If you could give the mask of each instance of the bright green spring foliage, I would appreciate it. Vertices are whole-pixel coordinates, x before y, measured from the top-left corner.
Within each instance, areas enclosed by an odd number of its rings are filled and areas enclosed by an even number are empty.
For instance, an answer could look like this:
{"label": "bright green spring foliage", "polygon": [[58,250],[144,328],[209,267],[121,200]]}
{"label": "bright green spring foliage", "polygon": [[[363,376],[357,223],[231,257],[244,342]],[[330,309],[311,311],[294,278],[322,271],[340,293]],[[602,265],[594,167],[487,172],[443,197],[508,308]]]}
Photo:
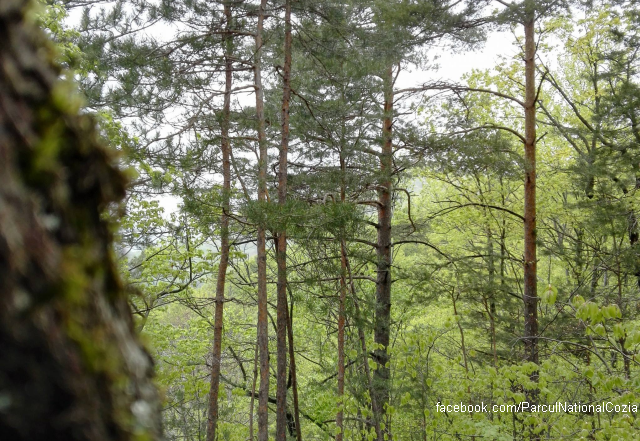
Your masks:
{"label": "bright green spring foliage", "polygon": [[[637,11],[629,4],[617,2],[587,9],[562,7],[564,2],[545,2],[538,25],[537,178],[539,366],[523,362],[522,121],[523,74],[522,54],[501,58],[491,70],[469,72],[459,85],[396,87],[393,135],[392,319],[390,352],[390,398],[380,427],[388,440],[634,440],[639,438],[640,253],[637,192],[640,188],[640,153]],[[399,70],[433,68],[432,49],[439,44],[459,47],[476,43],[488,24],[504,26],[513,16],[488,9],[477,15],[471,3],[457,9],[452,1],[296,2],[292,86],[289,194],[286,207],[276,206],[275,141],[279,135],[282,28],[280,2],[271,3],[265,27],[264,73],[269,152],[268,203],[256,202],[257,144],[253,103],[240,97],[252,89],[251,62],[257,2],[235,1],[234,82],[231,129],[233,185],[230,205],[232,248],[225,308],[220,405],[220,439],[246,441],[257,430],[256,365],[257,266],[254,243],[257,224],[266,228],[270,248],[274,232],[288,229],[288,290],[295,349],[303,440],[330,440],[337,434],[336,411],[343,408],[345,440],[375,440],[369,371],[376,369],[374,335],[378,191],[383,93],[381,75],[388,64]],[[92,111],[100,111],[104,136],[124,151],[137,176],[119,222],[118,249],[121,269],[133,292],[129,303],[155,357],[158,382],[165,394],[164,421],[168,440],[200,440],[205,436],[218,238],[222,196],[219,176],[222,43],[220,31],[222,3],[194,1],[153,3],[120,1],[111,9],[88,8],[77,32],[62,27],[63,10],[53,5],[42,22],[61,43],[61,61],[75,68]],[[337,393],[337,344],[338,298],[346,292],[345,393],[341,403]],[[269,334],[275,336],[275,254],[268,248]],[[528,391],[536,389],[536,403],[523,403]],[[341,266],[341,242],[345,244],[348,266]],[[474,412],[461,412],[460,405],[474,405]],[[276,399],[275,381],[272,377],[270,399]],[[514,44],[523,42],[514,26]]]}

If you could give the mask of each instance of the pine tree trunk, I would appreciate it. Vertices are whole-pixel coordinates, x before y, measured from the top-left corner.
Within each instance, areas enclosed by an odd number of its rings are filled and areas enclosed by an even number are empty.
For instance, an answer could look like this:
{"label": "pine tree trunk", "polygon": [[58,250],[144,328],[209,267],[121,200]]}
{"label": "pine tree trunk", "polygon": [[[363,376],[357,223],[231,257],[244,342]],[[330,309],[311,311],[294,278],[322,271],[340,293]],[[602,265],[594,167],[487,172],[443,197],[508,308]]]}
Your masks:
{"label": "pine tree trunk", "polygon": [[52,47],[41,32],[23,18],[33,13],[25,0],[2,0],[0,8],[0,120],[0,332],[0,393],[3,399],[0,414],[0,439],[16,441],[120,441],[161,438],[160,407],[156,390],[151,381],[153,362],[136,337],[126,292],[118,275],[111,245],[110,227],[102,215],[106,208],[123,199],[126,181],[117,168],[115,155],[103,147],[93,121],[88,115],[80,113],[69,84],[61,83],[59,70],[52,66]]}
{"label": "pine tree trunk", "polygon": [[[525,37],[525,168],[524,232],[524,332],[525,360],[538,364],[539,358],[538,353],[537,274],[536,236],[536,95],[535,72],[535,59],[536,45],[534,33],[534,14],[532,10],[527,12],[528,17],[524,23]],[[537,401],[537,390],[528,391],[528,398],[532,403]],[[531,374],[532,381],[538,381],[538,371]],[[533,8],[532,2],[527,8]]]}
{"label": "pine tree trunk", "polygon": [[388,365],[389,359],[388,348],[390,340],[391,302],[391,241],[392,195],[393,190],[392,175],[393,158],[392,139],[393,109],[393,68],[389,66],[383,79],[384,87],[384,112],[382,136],[383,142],[380,158],[380,168],[382,179],[378,186],[378,234],[376,251],[377,255],[376,304],[374,331],[374,340],[377,346],[374,352],[375,360],[377,366],[374,372],[373,382],[375,398],[378,406],[377,422],[384,422],[385,406],[389,401],[389,377],[390,371]]}
{"label": "pine tree trunk", "polygon": [[[343,441],[343,420],[345,368],[345,354],[344,350],[345,332],[345,306],[347,286],[346,278],[347,270],[347,252],[343,234],[340,241],[341,259],[340,287],[338,309],[338,322],[337,349],[338,355],[337,378],[338,408],[336,415],[336,425],[340,431],[336,435],[336,441]],[[346,197],[345,183],[346,165],[342,150],[340,151],[340,163],[342,179],[340,193],[340,202],[344,205]]]}
{"label": "pine tree trunk", "polygon": [[294,411],[293,416],[294,420],[296,437],[297,441],[302,441],[299,406],[297,374],[296,367],[293,333],[293,298],[290,287],[287,286],[291,300],[290,312],[287,316],[287,332],[289,353],[291,385],[293,397]]}
{"label": "pine tree trunk", "polygon": [[[257,266],[258,288],[257,298],[258,302],[257,341],[259,354],[260,376],[260,381],[258,399],[258,441],[268,441],[268,429],[269,369],[268,318],[266,248],[266,234],[265,225],[259,224],[257,228]],[[256,93],[256,112],[259,149],[258,200],[259,204],[265,204],[267,200],[267,186],[266,182],[268,158],[264,110],[264,95],[261,76],[262,47],[263,43],[262,38],[264,18],[267,0],[261,0],[255,39],[256,47],[254,65],[254,78]]]}
{"label": "pine tree trunk", "polygon": [[216,434],[219,414],[218,407],[218,401],[220,378],[224,301],[226,276],[230,251],[229,238],[229,223],[231,180],[230,153],[231,149],[229,137],[230,117],[230,105],[233,69],[232,55],[233,47],[233,38],[230,32],[232,17],[230,3],[224,2],[224,12],[227,32],[222,39],[225,53],[225,87],[221,127],[221,147],[223,171],[222,210],[220,221],[220,258],[217,277],[214,320],[214,333],[212,355],[212,363],[208,412],[207,433],[206,437],[207,441],[216,441]]}
{"label": "pine tree trunk", "polygon": [[344,392],[345,374],[345,353],[344,349],[345,333],[345,308],[346,292],[347,288],[346,283],[346,249],[344,245],[344,241],[341,241],[341,268],[340,287],[338,311],[338,349],[337,391],[338,395],[338,410],[336,416],[336,422],[339,432],[336,436],[336,441],[342,441],[344,428],[343,425]]}
{"label": "pine tree trunk", "polygon": [[[287,249],[286,226],[279,229],[277,240],[277,320],[277,371],[276,410],[276,441],[286,441],[287,416],[286,407],[287,389],[286,384],[287,354],[287,276],[286,255]],[[287,0],[285,8],[285,32],[283,82],[283,97],[281,113],[281,143],[279,155],[278,180],[278,202],[283,212],[286,204],[287,194],[287,167],[289,136],[289,110],[291,91],[290,83],[292,39],[291,26],[291,0]],[[286,225],[285,220],[280,220]]]}

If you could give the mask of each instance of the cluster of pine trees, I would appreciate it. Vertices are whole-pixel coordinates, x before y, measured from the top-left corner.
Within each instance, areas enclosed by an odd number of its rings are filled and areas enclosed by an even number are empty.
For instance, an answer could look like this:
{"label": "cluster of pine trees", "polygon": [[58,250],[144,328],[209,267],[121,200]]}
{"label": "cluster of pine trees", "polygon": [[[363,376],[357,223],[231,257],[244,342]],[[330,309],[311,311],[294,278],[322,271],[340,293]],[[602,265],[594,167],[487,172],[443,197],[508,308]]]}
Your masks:
{"label": "cluster of pine trees", "polygon": [[[46,2],[38,20],[56,42],[58,60],[79,85],[85,98],[84,111],[98,117],[102,137],[123,152],[121,163],[132,179],[124,202],[109,206],[104,216],[117,219],[116,252],[136,323],[155,359],[156,380],[164,397],[162,416],[167,440],[403,440],[638,439],[640,420],[629,404],[640,405],[640,326],[640,231],[637,193],[640,189],[640,33],[640,7],[635,1],[289,0],[64,0]],[[495,30],[511,39],[517,55],[504,57],[490,70],[473,70],[459,82],[437,80],[435,51],[474,51]],[[619,411],[530,412],[500,411],[501,405],[610,402]],[[486,404],[487,412],[447,412],[447,404]],[[423,72],[424,80],[405,86],[408,71]]]}

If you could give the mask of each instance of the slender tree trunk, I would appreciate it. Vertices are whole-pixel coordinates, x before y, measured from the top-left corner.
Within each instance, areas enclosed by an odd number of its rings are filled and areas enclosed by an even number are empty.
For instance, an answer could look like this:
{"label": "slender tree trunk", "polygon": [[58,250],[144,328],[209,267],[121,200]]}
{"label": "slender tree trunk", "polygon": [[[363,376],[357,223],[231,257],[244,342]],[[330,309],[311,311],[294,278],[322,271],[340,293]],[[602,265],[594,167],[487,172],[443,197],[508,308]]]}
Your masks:
{"label": "slender tree trunk", "polygon": [[[371,400],[371,404],[373,415],[373,424],[377,439],[383,439],[383,436],[378,418],[380,412],[374,389],[373,380],[369,364],[369,354],[367,349],[365,333],[361,324],[362,316],[355,288],[349,260],[345,253],[346,270],[349,281],[349,286],[353,299],[356,316],[356,320],[358,331],[358,336],[362,352],[363,362],[363,367],[365,374],[368,389]],[[346,250],[346,242],[343,240],[340,246]]]}
{"label": "slender tree trunk", "polygon": [[461,348],[462,352],[465,371],[468,377],[469,370],[464,336],[464,331],[460,322],[459,317],[457,310],[457,299],[459,298],[460,292],[459,281],[457,281],[456,286],[451,292],[451,296],[454,315],[460,333],[461,339]]}
{"label": "slender tree trunk", "polygon": [[389,401],[389,379],[390,371],[388,365],[390,358],[388,352],[390,337],[391,303],[391,230],[393,185],[392,180],[393,153],[392,144],[393,108],[393,69],[391,65],[387,70],[383,79],[384,87],[384,113],[382,135],[383,142],[380,160],[381,181],[378,187],[378,234],[376,251],[377,255],[376,304],[374,328],[374,340],[377,346],[374,352],[377,365],[374,375],[373,385],[375,398],[378,404],[378,421],[383,422],[385,413],[385,406]]}
{"label": "slender tree trunk", "polygon": [[[493,367],[497,366],[496,336],[495,317],[496,310],[495,299],[495,261],[492,232],[490,228],[487,228],[487,243],[488,265],[488,272],[489,278],[488,283],[490,288],[488,313],[490,322],[490,337],[491,349],[493,357]],[[485,308],[487,306],[485,302]]]}
{"label": "slender tree trunk", "polygon": [[[640,236],[638,225],[638,220],[636,214],[632,206],[627,217],[627,226],[629,242],[634,255],[633,268],[634,274],[636,278],[636,285],[640,290],[640,259],[638,256],[638,244]],[[635,191],[640,190],[640,177],[636,175],[635,184]]]}
{"label": "slender tree trunk", "polygon": [[[534,33],[534,20],[533,3],[529,2],[526,21],[524,22],[525,38],[525,89],[526,94],[525,105],[525,166],[524,237],[524,332],[525,360],[538,364],[539,360],[538,350],[537,279],[536,230],[536,102],[535,61],[536,45]],[[533,402],[537,402],[537,390],[530,390],[528,394],[528,399]],[[531,373],[531,380],[538,382],[538,371]]]}
{"label": "slender tree trunk", "polygon": [[340,287],[338,311],[338,367],[337,374],[338,410],[336,416],[336,424],[340,431],[336,436],[336,441],[343,441],[343,417],[345,373],[345,353],[344,349],[345,335],[345,317],[346,281],[346,250],[344,246],[344,242],[341,242],[341,268]]}
{"label": "slender tree trunk", "polygon": [[294,412],[293,416],[294,418],[296,437],[297,441],[302,441],[298,394],[298,387],[296,366],[293,335],[293,298],[291,290],[289,286],[287,286],[291,301],[290,311],[288,308],[289,313],[287,317],[287,328],[289,348],[290,369],[291,385],[293,396]]}
{"label": "slender tree trunk", "polygon": [[[347,286],[346,278],[347,268],[347,253],[343,235],[340,242],[341,260],[340,287],[338,309],[338,324],[337,349],[338,353],[337,380],[338,406],[338,410],[336,416],[336,422],[339,432],[336,436],[336,441],[343,441],[343,416],[344,414],[343,409],[345,370],[345,354],[344,350],[345,334],[345,305]],[[342,151],[340,153],[340,162],[342,178],[340,193],[340,201],[343,205],[346,199],[344,178],[346,170],[344,157]]]}
{"label": "slender tree trunk", "polygon": [[[269,370],[268,321],[266,246],[266,226],[258,223],[257,230],[257,266],[258,288],[257,298],[258,304],[257,337],[257,342],[259,354],[260,376],[258,403],[258,441],[268,441],[268,428]],[[258,190],[258,204],[267,204],[267,185],[266,181],[268,160],[267,144],[265,128],[264,105],[264,95],[261,77],[262,45],[262,38],[264,18],[267,0],[261,0],[255,39],[256,45],[254,64],[254,78],[256,93],[256,110],[259,151]]]}
{"label": "slender tree trunk", "polygon": [[[221,127],[221,146],[223,173],[222,206],[223,210],[220,221],[220,259],[217,278],[214,319],[214,332],[212,356],[211,381],[210,385],[207,430],[206,441],[216,441],[216,434],[219,414],[218,403],[221,363],[221,356],[225,286],[230,247],[229,242],[229,224],[231,177],[229,128],[230,124],[230,105],[233,69],[232,55],[233,36],[228,32],[223,39],[225,54],[225,88]],[[224,5],[225,25],[227,32],[231,29],[232,14],[230,4],[226,1]]]}
{"label": "slender tree trunk", "polygon": [[54,93],[68,88],[60,82],[61,71],[51,64],[55,57],[44,33],[33,25],[32,6],[25,0],[2,0],[0,8],[0,118],[0,330],[0,388],[3,398],[0,413],[0,439],[16,441],[114,441],[153,440],[161,438],[160,405],[152,379],[153,363],[136,336],[127,293],[119,276],[111,247],[111,227],[102,215],[105,208],[119,202],[125,195],[126,180],[117,167],[116,155],[102,145],[93,120],[73,104],[74,98]]}
{"label": "slender tree trunk", "polygon": [[256,388],[258,373],[258,361],[259,349],[257,344],[255,350],[253,372],[253,376],[251,394],[250,400],[249,419],[249,441],[253,441],[254,437],[254,405],[256,394]]}
{"label": "slender tree trunk", "polygon": [[[286,255],[287,242],[286,235],[286,226],[280,228],[277,239],[277,345],[276,433],[276,441],[285,441],[287,421],[286,414],[286,406],[287,390],[286,383],[287,377],[286,373],[287,367],[287,278]],[[291,0],[287,0],[285,7],[285,32],[283,82],[283,98],[281,112],[282,127],[281,132],[281,143],[279,155],[278,180],[278,203],[284,212],[287,196],[287,167],[289,136],[289,110],[291,91],[290,83],[292,34],[291,27]]]}

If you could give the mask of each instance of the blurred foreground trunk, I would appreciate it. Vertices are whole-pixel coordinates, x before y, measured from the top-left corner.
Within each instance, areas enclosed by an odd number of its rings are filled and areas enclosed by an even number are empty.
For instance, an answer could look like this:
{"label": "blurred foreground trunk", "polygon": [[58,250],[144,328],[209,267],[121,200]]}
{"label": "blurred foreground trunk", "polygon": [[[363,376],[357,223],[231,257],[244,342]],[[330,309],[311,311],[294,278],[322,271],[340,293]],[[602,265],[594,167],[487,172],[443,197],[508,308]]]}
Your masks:
{"label": "blurred foreground trunk", "polygon": [[125,179],[114,165],[114,157],[102,147],[91,119],[78,113],[70,86],[59,81],[59,72],[52,64],[53,53],[41,31],[25,21],[29,2],[22,0],[1,0],[0,5],[0,257],[0,440],[63,440],[152,440],[160,438],[160,407],[156,390],[151,381],[152,361],[136,338],[125,292],[118,276],[110,245],[111,240],[108,225],[100,216],[107,204],[120,200],[124,194]]}

